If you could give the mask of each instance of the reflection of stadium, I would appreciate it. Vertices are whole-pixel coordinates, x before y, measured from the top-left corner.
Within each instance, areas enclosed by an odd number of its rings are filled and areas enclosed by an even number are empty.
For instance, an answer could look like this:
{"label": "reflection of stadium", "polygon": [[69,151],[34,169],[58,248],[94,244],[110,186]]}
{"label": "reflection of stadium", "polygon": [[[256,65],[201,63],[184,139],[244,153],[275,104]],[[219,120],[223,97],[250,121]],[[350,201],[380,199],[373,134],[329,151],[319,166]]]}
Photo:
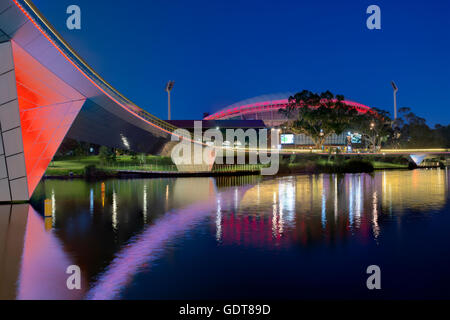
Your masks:
{"label": "reflection of stadium", "polygon": [[[205,120],[263,120],[267,127],[281,127],[288,121],[297,117],[294,113],[290,118],[278,111],[284,109],[288,104],[289,97],[295,95],[292,93],[285,93],[279,94],[265,95],[245,100],[234,104],[206,117]],[[308,137],[302,134],[296,135],[282,135],[282,139],[281,144],[290,145],[308,146],[313,144],[312,140]],[[334,134],[328,138],[325,143],[327,145],[347,145],[349,135],[353,143],[359,143],[358,137],[351,132],[346,132],[338,136]],[[344,101],[349,105],[354,106],[359,112],[364,113],[371,109],[369,107],[353,101]]]}
{"label": "reflection of stadium", "polygon": [[[321,242],[333,243],[344,241],[354,234],[362,239],[377,238],[382,232],[383,219],[392,211],[403,212],[406,207],[425,214],[430,211],[442,209],[446,202],[446,196],[448,189],[445,170],[417,171],[386,171],[373,177],[364,174],[348,175],[341,177],[337,175],[299,176],[261,182],[233,199],[236,203],[225,203],[224,198],[218,208],[216,225],[218,240],[225,245],[235,244],[262,247],[270,243],[277,247],[298,243],[305,246],[309,244]],[[234,208],[225,214],[229,207]]]}

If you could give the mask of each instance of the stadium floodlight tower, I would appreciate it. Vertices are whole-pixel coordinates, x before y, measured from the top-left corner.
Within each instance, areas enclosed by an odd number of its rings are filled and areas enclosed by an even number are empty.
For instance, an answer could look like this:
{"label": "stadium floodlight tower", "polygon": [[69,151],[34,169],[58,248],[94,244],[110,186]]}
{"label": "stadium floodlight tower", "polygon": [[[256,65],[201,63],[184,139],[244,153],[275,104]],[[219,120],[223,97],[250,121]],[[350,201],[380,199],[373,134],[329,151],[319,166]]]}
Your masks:
{"label": "stadium floodlight tower", "polygon": [[397,120],[397,96],[398,88],[394,82],[395,81],[391,81],[391,84],[393,88],[394,92],[394,121]]}
{"label": "stadium floodlight tower", "polygon": [[175,83],[174,81],[169,81],[166,85],[165,91],[168,93],[168,120],[171,120],[171,99],[170,95]]}

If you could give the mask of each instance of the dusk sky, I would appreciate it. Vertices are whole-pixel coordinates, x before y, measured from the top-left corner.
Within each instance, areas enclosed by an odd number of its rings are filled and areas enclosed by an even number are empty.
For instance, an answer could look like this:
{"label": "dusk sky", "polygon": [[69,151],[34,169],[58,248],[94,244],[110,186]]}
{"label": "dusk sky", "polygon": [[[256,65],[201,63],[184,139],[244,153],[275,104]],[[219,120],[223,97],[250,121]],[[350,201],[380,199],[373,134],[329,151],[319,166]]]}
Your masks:
{"label": "dusk sky", "polygon": [[[391,79],[399,86],[398,99],[399,107],[409,107],[418,115],[426,118],[431,125],[450,123],[450,0],[354,1],[317,0],[313,1],[259,0],[171,0],[128,1],[84,0],[34,0],[36,5],[69,43],[103,78],[136,104],[163,119],[167,119],[167,97],[163,87],[168,80],[174,80],[172,119],[201,119],[203,112],[213,112],[241,100],[265,94],[300,91],[306,89],[319,92],[327,90],[344,95],[348,99],[393,112]],[[66,7],[72,4],[80,5],[82,13],[82,29],[77,32],[66,28]],[[366,8],[374,3],[381,8],[382,30],[368,30],[366,26]]]}

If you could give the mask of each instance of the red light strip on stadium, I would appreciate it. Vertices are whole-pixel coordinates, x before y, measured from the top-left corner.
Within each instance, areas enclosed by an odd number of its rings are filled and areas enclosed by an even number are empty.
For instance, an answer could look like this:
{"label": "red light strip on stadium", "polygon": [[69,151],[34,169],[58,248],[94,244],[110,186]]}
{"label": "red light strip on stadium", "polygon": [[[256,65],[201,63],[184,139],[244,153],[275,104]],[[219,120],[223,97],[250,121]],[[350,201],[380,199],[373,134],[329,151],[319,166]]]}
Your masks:
{"label": "red light strip on stadium", "polygon": [[[228,109],[214,114],[205,118],[205,120],[210,120],[219,119],[233,115],[246,114],[256,112],[260,112],[269,111],[286,108],[289,102],[289,99],[278,100],[265,102],[261,102]],[[361,112],[366,112],[372,109],[371,108],[362,104],[356,102],[350,101],[342,101],[346,104],[356,108]]]}

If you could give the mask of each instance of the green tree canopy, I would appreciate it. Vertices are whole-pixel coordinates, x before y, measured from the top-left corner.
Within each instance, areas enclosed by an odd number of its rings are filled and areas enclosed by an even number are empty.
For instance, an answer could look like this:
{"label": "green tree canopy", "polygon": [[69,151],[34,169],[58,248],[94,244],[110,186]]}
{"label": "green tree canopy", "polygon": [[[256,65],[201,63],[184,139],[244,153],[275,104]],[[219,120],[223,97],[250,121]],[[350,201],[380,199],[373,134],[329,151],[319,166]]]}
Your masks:
{"label": "green tree canopy", "polygon": [[374,151],[378,151],[381,147],[382,143],[386,142],[393,133],[392,125],[392,121],[389,115],[389,112],[376,108],[372,108],[370,111],[359,115],[353,120],[352,127],[360,133],[367,146]]}
{"label": "green tree canopy", "polygon": [[329,91],[318,94],[307,90],[302,91],[289,98],[289,104],[285,110],[279,111],[291,117],[296,114],[296,120],[292,121],[288,124],[289,130],[295,133],[301,133],[310,137],[317,148],[322,148],[327,137],[333,134],[340,135],[348,128],[351,122],[359,113],[356,108],[345,103],[343,95],[335,95]]}

